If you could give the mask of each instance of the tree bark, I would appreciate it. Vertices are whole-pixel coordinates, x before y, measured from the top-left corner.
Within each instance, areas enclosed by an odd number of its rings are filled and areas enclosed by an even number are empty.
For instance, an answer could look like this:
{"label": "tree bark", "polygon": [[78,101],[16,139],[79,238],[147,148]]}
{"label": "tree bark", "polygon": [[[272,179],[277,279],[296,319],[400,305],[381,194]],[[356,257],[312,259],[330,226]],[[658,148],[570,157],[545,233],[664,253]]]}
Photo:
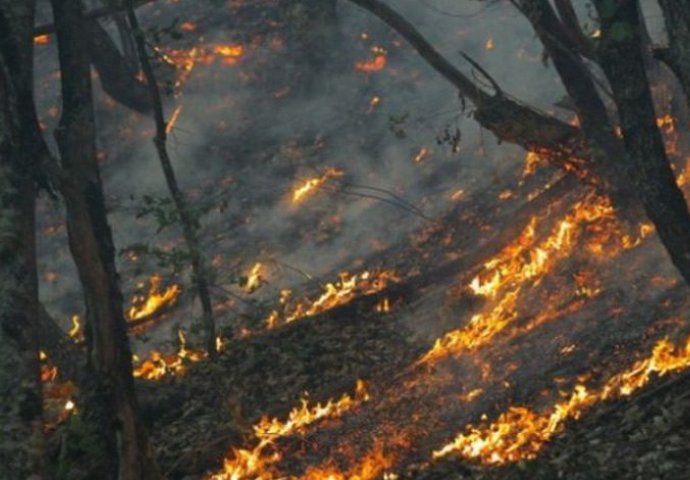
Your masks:
{"label": "tree bark", "polygon": [[581,126],[586,138],[592,158],[592,166],[596,180],[603,182],[603,190],[611,195],[616,206],[625,208],[619,210],[629,210],[630,202],[637,199],[629,182],[621,182],[620,178],[627,178],[630,169],[623,144],[615,134],[606,106],[599,94],[597,87],[587,66],[582,60],[575,46],[563,33],[563,27],[555,12],[547,0],[523,0],[515,2],[532,25],[550,57],[568,94],[574,103]]}
{"label": "tree bark", "polygon": [[[37,336],[38,290],[34,228],[35,180],[31,158],[23,143],[20,131],[22,125],[17,94],[13,79],[25,67],[21,61],[23,44],[21,36],[11,35],[11,30],[4,30],[0,44],[0,353],[0,428],[2,432],[0,443],[0,478],[43,478],[42,404]],[[33,18],[30,2],[23,2],[15,12],[10,12],[8,3],[4,2],[0,4],[0,29],[22,17]],[[30,34],[26,37],[31,41],[30,30],[23,29]],[[28,10],[16,12],[24,7]]]}
{"label": "tree bark", "polygon": [[73,181],[62,186],[62,192],[66,203],[69,244],[84,291],[86,310],[86,335],[90,366],[93,370],[103,403],[100,413],[103,430],[107,437],[106,449],[113,454],[109,459],[114,463],[107,473],[113,478],[124,480],[161,479],[147,433],[139,418],[132,374],[132,363],[123,308],[123,298],[115,265],[115,254],[111,232],[107,219],[98,164],[96,158],[95,131],[92,92],[88,52],[84,44],[85,25],[80,0],[52,0],[58,43],[62,85],[63,112],[55,134],[63,167]]}
{"label": "tree bark", "polygon": [[152,102],[156,129],[154,141],[169,192],[171,196],[180,219],[184,237],[191,259],[193,274],[193,279],[202,307],[202,322],[205,332],[205,347],[211,360],[215,359],[217,355],[216,342],[216,329],[211,298],[208,268],[202,252],[198,236],[199,224],[197,220],[193,218],[183,191],[179,187],[174,170],[167,149],[167,126],[164,116],[162,101],[155,75],[147,54],[144,36],[137,19],[132,0],[126,0],[128,17],[132,29],[134,33],[139,59],[145,77],[147,81]]}
{"label": "tree bark", "polygon": [[668,65],[678,79],[680,83],[686,98],[686,101],[690,107],[690,0],[658,0],[662,9],[669,42],[669,47],[657,51],[657,56]]}
{"label": "tree bark", "polygon": [[[90,20],[96,20],[100,18],[109,16],[123,11],[126,8],[121,3],[118,5],[108,5],[94,9],[84,13],[84,18]],[[55,34],[55,23],[37,26],[34,30],[34,36],[47,35]],[[137,8],[146,4],[151,3],[157,0],[136,0],[135,5]]]}
{"label": "tree bark", "polygon": [[575,49],[581,55],[590,59],[595,59],[595,51],[593,43],[583,32],[571,0],[555,0],[554,4],[557,10],[565,32]]}
{"label": "tree bark", "polygon": [[662,138],[656,124],[656,114],[644,62],[641,37],[642,31],[637,2],[633,0],[623,0],[616,3],[613,11],[609,8],[612,2],[596,0],[595,5],[600,16],[602,32],[600,51],[601,65],[612,88],[620,119],[624,143],[632,164],[631,172],[636,190],[648,216],[653,223],[674,264],[688,283],[690,283],[690,213],[682,192],[678,186],[666,154]]}

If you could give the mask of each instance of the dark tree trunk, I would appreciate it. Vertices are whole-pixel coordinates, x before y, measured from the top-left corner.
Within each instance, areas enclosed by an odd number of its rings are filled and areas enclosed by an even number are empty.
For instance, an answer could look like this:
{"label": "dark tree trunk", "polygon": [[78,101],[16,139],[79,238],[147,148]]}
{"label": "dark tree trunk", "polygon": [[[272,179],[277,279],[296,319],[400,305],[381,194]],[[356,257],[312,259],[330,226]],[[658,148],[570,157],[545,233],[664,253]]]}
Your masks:
{"label": "dark tree trunk", "polygon": [[63,112],[55,135],[60,150],[63,167],[72,181],[62,187],[67,209],[67,222],[70,247],[84,291],[86,308],[87,340],[89,359],[103,402],[102,409],[99,413],[107,440],[106,449],[112,453],[110,460],[114,462],[108,472],[111,477],[123,480],[160,479],[146,431],[139,418],[132,374],[132,363],[122,303],[123,299],[115,266],[115,252],[106,213],[96,153],[92,90],[88,52],[83,41],[85,29],[80,0],[52,0],[58,42],[62,84]]}
{"label": "dark tree trunk", "polygon": [[632,185],[627,182],[621,182],[620,178],[626,178],[630,174],[624,146],[616,136],[605,104],[600,96],[592,74],[581,58],[574,44],[565,33],[565,30],[548,0],[522,0],[519,4],[522,12],[532,24],[539,38],[549,55],[575,107],[592,156],[592,167],[598,180],[604,183],[604,191],[612,195],[615,205],[628,210],[631,202],[636,200]]}
{"label": "dark tree trunk", "polygon": [[568,38],[579,54],[590,59],[594,59],[595,55],[595,51],[593,43],[583,32],[578,18],[571,0],[555,0],[554,3],[563,26],[564,31]]}
{"label": "dark tree trunk", "polygon": [[17,81],[31,77],[31,69],[24,61],[31,56],[33,5],[29,2],[0,2],[0,353],[0,423],[3,433],[0,442],[0,478],[43,478],[42,405],[37,335],[38,291],[34,229],[35,175],[33,159],[21,131],[26,125],[21,121],[29,116],[20,114],[21,102]]}
{"label": "dark tree trunk", "polygon": [[612,3],[598,0],[594,2],[601,17],[602,35],[600,50],[601,65],[610,83],[618,109],[625,147],[632,164],[631,174],[638,194],[648,216],[654,224],[661,240],[669,253],[672,261],[688,283],[690,283],[690,214],[683,194],[678,186],[666,154],[662,138],[656,124],[656,114],[645,67],[641,35],[642,31],[637,2],[633,0],[624,0],[617,3],[613,13],[607,7]]}
{"label": "dark tree trunk", "polygon": [[681,86],[686,97],[686,102],[690,103],[690,0],[658,0],[663,12],[669,43],[668,47],[657,51],[659,58],[666,63],[676,76],[680,82]]}

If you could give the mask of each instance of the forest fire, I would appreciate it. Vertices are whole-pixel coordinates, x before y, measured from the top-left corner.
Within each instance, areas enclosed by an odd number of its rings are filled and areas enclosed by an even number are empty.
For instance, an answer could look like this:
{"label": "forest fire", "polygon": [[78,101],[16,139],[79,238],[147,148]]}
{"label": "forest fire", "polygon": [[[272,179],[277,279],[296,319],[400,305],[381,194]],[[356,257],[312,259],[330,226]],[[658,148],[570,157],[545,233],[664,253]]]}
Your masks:
{"label": "forest fire", "polygon": [[570,419],[576,420],[587,409],[597,403],[607,400],[630,395],[646,385],[653,378],[690,368],[690,337],[683,343],[675,345],[667,339],[660,340],[654,347],[649,357],[635,363],[627,369],[613,376],[600,387],[593,389],[580,384],[575,387],[566,400],[556,403],[544,413],[537,413],[525,407],[511,407],[492,424],[481,428],[467,426],[467,432],[460,435],[447,445],[434,452],[434,459],[455,453],[467,458],[474,458],[486,463],[499,464],[534,458],[543,446],[556,434],[563,430],[565,422]]}
{"label": "forest fire", "polygon": [[[34,8],[0,8],[13,42],[0,42],[0,126],[0,176],[0,218],[0,266],[0,319],[11,336],[0,335],[3,425],[13,440],[0,445],[0,472],[0,478],[34,478],[46,472],[67,472],[76,478],[104,478],[114,471],[122,478],[206,478],[210,480],[321,480],[476,479],[533,478],[610,478],[685,478],[689,466],[686,394],[690,380],[690,208],[690,67],[690,50],[685,49],[690,14],[670,0],[656,1],[654,17],[642,2],[622,2],[611,12],[605,0],[593,0],[587,9],[571,0],[433,4],[387,0],[193,1],[126,1],[116,13],[107,2],[51,2]],[[32,454],[34,429],[42,424],[42,451]],[[26,398],[44,408],[28,412]],[[41,162],[21,162],[29,151]]]}
{"label": "forest fire", "polygon": [[358,380],[356,386],[354,395],[346,394],[336,400],[330,400],[324,404],[318,403],[311,407],[305,397],[300,402],[300,406],[294,408],[289,414],[287,420],[262,418],[254,427],[254,433],[259,443],[252,449],[233,449],[225,460],[222,472],[211,475],[210,480],[242,480],[274,478],[271,466],[280,461],[282,457],[280,452],[275,445],[280,438],[299,433],[307,426],[324,419],[335,418],[363,403],[370,399],[366,386],[362,380]]}
{"label": "forest fire", "polygon": [[321,176],[308,179],[296,185],[293,189],[291,198],[293,204],[299,204],[315,193],[320,188],[329,180],[343,177],[345,173],[341,170],[336,168],[328,168]]}
{"label": "forest fire", "polygon": [[151,316],[165,308],[174,304],[182,291],[181,286],[176,284],[171,285],[161,292],[162,277],[153,274],[149,280],[150,285],[148,294],[146,296],[142,295],[136,295],[132,300],[132,306],[127,313],[130,320],[140,320]]}
{"label": "forest fire", "polygon": [[632,238],[620,231],[611,205],[607,198],[591,195],[586,199],[575,203],[567,214],[556,223],[548,237],[536,244],[536,232],[539,220],[534,217],[516,240],[483,265],[483,271],[469,282],[468,287],[473,293],[494,300],[495,304],[489,311],[475,314],[466,327],[451,332],[437,340],[433,348],[422,357],[421,363],[433,362],[441,358],[485,345],[517,317],[518,300],[522,289],[529,284],[535,285],[561,260],[568,257],[580,240],[586,233],[585,247],[593,253],[613,257],[622,251],[639,245],[642,238],[651,232],[647,226],[640,227],[640,238]]}

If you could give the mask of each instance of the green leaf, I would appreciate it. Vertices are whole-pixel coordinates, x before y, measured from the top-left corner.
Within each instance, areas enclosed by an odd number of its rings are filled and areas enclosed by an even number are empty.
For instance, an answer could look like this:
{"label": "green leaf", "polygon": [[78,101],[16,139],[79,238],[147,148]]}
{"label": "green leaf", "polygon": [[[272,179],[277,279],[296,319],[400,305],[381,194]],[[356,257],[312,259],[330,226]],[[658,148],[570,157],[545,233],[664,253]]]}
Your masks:
{"label": "green leaf", "polygon": [[609,35],[611,39],[617,42],[623,42],[628,40],[634,37],[635,31],[633,26],[627,23],[621,22],[614,22],[609,28]]}

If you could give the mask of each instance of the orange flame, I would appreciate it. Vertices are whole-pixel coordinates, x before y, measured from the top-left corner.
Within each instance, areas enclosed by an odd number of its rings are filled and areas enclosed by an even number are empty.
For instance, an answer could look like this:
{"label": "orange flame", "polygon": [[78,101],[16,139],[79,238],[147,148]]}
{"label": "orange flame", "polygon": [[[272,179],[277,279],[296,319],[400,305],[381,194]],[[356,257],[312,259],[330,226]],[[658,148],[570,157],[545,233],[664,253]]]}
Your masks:
{"label": "orange flame", "polygon": [[[149,380],[159,380],[169,375],[185,375],[189,363],[194,363],[206,358],[207,354],[203,351],[188,350],[186,347],[186,338],[181,328],[178,332],[178,337],[180,345],[178,350],[175,354],[165,355],[156,350],[149,353],[149,357],[134,368],[133,375],[136,378],[141,378]],[[222,340],[216,339],[216,345],[222,345]],[[134,356],[135,361],[139,360]]]}
{"label": "orange flame", "polygon": [[[312,301],[308,299],[300,301],[290,308],[286,308],[281,321],[281,314],[275,311],[270,314],[266,321],[268,328],[273,328],[281,323],[290,323],[299,319],[316,315],[341,305],[347,304],[353,299],[361,295],[369,295],[382,291],[391,282],[395,282],[399,280],[393,271],[385,271],[373,272],[367,271],[354,275],[344,272],[340,274],[340,279],[334,283],[327,283],[323,288],[323,292],[320,297]],[[287,301],[291,293],[288,289],[281,293],[281,303],[287,307]]]}
{"label": "orange flame", "polygon": [[[616,236],[619,243],[609,254],[614,255],[622,250],[637,246],[649,231],[646,227],[640,229],[640,238],[634,239],[624,234],[615,235],[617,226],[603,223],[615,221],[615,212],[609,200],[604,197],[592,195],[574,204],[567,215],[556,224],[547,238],[534,246],[538,218],[533,218],[515,242],[502,250],[497,256],[485,263],[483,272],[472,279],[468,286],[471,291],[478,295],[497,300],[491,311],[475,314],[465,328],[453,331],[438,339],[432,349],[421,358],[422,363],[433,362],[447,356],[483,346],[518,317],[517,301],[522,288],[529,282],[536,284],[561,260],[571,253],[588,226],[598,234],[597,242],[587,245],[595,253],[604,253],[604,241],[608,241],[610,236]],[[585,290],[580,286],[581,293],[596,295],[596,290]],[[605,225],[598,229],[590,227],[598,225]],[[547,319],[546,315],[538,318]]]}
{"label": "orange flame", "polygon": [[329,461],[330,465],[323,467],[308,467],[305,473],[301,478],[304,480],[372,480],[380,477],[384,474],[383,478],[398,478],[396,477],[387,477],[383,472],[392,466],[394,459],[390,456],[385,454],[382,440],[376,440],[372,449],[362,458],[360,462],[347,472],[345,474]]}
{"label": "orange flame", "polygon": [[212,51],[222,57],[222,62],[227,65],[235,65],[239,60],[245,53],[245,49],[243,45],[237,44],[233,44],[229,45],[216,45]]}
{"label": "orange flame", "polygon": [[284,437],[297,433],[303,433],[305,427],[325,418],[336,418],[363,402],[370,400],[365,383],[358,379],[354,396],[346,394],[337,400],[330,400],[325,404],[317,404],[311,407],[305,397],[300,402],[300,406],[296,407],[290,412],[286,421],[275,419],[262,418],[254,428],[254,432],[259,442],[253,449],[243,449],[233,448],[224,462],[223,471],[213,475],[209,478],[217,480],[268,479],[275,476],[271,466],[281,460],[282,456],[274,447],[275,443],[279,438]]}
{"label": "orange flame", "polygon": [[160,293],[160,289],[162,278],[155,274],[150,277],[150,287],[148,297],[139,296],[135,296],[133,300],[133,306],[129,309],[128,316],[130,320],[137,320],[153,314],[157,312],[166,306],[174,304],[176,300],[181,292],[181,286],[174,284],[167,288],[164,292]]}
{"label": "orange flame", "polygon": [[321,176],[308,179],[294,188],[292,194],[292,201],[294,204],[298,204],[310,196],[319,188],[330,179],[342,177],[345,173],[343,171],[335,168],[328,168]]}
{"label": "orange flame", "polygon": [[452,453],[457,453],[466,458],[475,458],[484,463],[501,464],[535,458],[542,447],[556,434],[562,430],[566,421],[570,419],[578,419],[584,411],[597,403],[614,398],[628,396],[643,387],[655,376],[661,376],[690,368],[690,336],[683,344],[675,346],[667,339],[660,340],[653,348],[650,356],[637,362],[627,369],[612,376],[600,389],[592,390],[583,385],[577,385],[566,400],[556,403],[548,412],[536,413],[524,407],[511,407],[493,423],[482,428],[467,426],[467,432],[459,435],[451,442],[433,453],[434,458],[444,457]]}
{"label": "orange flame", "polygon": [[46,34],[42,35],[38,35],[34,37],[34,44],[37,45],[45,45],[50,43],[50,36]]}
{"label": "orange flame", "polygon": [[265,282],[261,275],[263,267],[262,263],[256,263],[252,268],[248,275],[244,284],[244,288],[247,293],[252,293],[262,286]]}

